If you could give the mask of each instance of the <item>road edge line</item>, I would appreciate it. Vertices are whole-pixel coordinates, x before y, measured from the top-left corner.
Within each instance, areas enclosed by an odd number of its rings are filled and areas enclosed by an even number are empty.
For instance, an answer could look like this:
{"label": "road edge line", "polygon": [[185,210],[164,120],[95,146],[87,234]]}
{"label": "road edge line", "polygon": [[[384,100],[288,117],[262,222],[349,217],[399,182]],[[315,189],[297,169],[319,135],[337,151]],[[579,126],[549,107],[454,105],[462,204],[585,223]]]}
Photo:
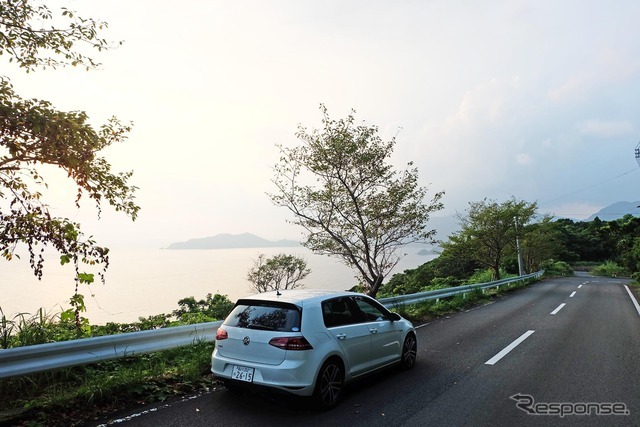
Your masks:
{"label": "road edge line", "polygon": [[640,314],[640,306],[635,298],[631,292],[627,285],[624,285],[626,290],[634,305],[638,314],[639,316]]}

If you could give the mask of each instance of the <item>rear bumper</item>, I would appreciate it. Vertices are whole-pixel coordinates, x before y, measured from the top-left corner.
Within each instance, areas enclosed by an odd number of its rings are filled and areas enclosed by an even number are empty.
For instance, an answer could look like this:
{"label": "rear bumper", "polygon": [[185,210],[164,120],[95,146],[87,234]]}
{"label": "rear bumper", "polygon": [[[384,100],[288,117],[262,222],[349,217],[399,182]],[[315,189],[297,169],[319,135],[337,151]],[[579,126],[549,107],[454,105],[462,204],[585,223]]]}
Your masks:
{"label": "rear bumper", "polygon": [[[241,361],[230,359],[220,356],[216,349],[214,350],[211,360],[211,370],[214,376],[226,382],[230,382],[235,385],[249,388],[253,387],[266,388],[272,389],[301,396],[311,396],[313,393],[315,378],[315,370],[311,370],[311,366],[306,360],[286,360],[278,365],[270,365]],[[255,369],[252,383],[232,379],[232,374],[233,366],[241,366]]]}

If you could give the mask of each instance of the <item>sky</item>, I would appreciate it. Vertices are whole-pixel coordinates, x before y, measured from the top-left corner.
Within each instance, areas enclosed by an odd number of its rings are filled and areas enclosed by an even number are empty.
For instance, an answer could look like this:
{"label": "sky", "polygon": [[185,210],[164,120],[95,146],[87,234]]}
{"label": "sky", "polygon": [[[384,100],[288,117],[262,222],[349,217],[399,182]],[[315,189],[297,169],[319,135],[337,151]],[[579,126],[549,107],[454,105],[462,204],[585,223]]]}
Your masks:
{"label": "sky", "polygon": [[51,173],[48,201],[54,212],[80,222],[84,233],[111,247],[165,247],[173,242],[225,233],[253,233],[268,239],[301,239],[301,230],[286,221],[292,219],[287,209],[274,207],[265,193],[273,192],[273,167],[279,160],[278,144],[291,147],[301,143],[294,137],[299,124],[310,129],[321,127],[320,104],[325,104],[331,117],[339,120],[355,109],[356,120],[379,127],[382,138],[397,137],[392,163],[401,171],[411,161],[418,168],[421,185],[429,187],[428,198],[443,190],[445,209],[435,215],[450,218],[466,210],[469,203],[487,198],[501,202],[512,197],[538,203],[540,212],[582,219],[615,202],[640,200],[638,164],[633,154],[640,136],[640,3],[636,1],[527,1],[273,0],[221,1],[209,0],[64,1],[82,16],[106,20],[110,27],[102,35],[123,45],[92,56],[103,64],[95,70],[67,68],[26,73],[4,62],[1,69],[21,96],[51,101],[58,110],[85,110],[96,127],[113,115],[134,125],[127,141],[102,152],[116,171],[135,171],[131,182],[139,188],[136,199],[142,210],[135,222],[105,206],[100,220],[88,200],[79,212],[73,206],[75,191],[60,174]]}

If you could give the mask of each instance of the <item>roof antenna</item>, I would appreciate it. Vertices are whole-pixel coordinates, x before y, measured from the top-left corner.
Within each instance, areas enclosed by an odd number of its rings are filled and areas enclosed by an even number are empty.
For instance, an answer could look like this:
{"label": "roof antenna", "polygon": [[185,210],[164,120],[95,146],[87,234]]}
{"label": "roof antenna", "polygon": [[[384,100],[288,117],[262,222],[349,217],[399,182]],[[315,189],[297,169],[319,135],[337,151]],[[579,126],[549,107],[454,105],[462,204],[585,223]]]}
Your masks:
{"label": "roof antenna", "polygon": [[283,294],[280,293],[278,288],[276,288],[276,294],[277,296],[281,296]]}

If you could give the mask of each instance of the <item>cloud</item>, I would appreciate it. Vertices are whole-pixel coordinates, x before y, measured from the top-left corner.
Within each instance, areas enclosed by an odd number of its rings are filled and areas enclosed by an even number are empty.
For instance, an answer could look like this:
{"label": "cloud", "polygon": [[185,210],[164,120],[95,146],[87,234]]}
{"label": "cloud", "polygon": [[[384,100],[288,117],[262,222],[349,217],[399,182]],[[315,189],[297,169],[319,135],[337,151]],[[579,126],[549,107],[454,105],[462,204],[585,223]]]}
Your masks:
{"label": "cloud", "polygon": [[528,153],[520,153],[515,155],[515,160],[518,165],[527,165],[532,164],[533,160],[532,156]]}
{"label": "cloud", "polygon": [[547,95],[550,100],[557,103],[570,103],[590,99],[602,89],[608,87],[625,85],[637,77],[640,72],[640,61],[633,59],[633,55],[621,47],[622,51],[617,51],[611,47],[605,47],[593,54],[593,58],[584,59],[583,67],[559,69],[558,73],[560,82],[556,84],[549,90]]}
{"label": "cloud", "polygon": [[634,124],[627,120],[613,120],[609,121],[597,119],[589,120],[579,123],[576,127],[581,134],[602,138],[621,137],[631,135],[635,133],[635,128]]}
{"label": "cloud", "polygon": [[460,126],[479,125],[487,123],[496,123],[504,120],[506,115],[510,114],[509,104],[517,95],[517,89],[519,78],[515,77],[511,82],[493,78],[489,81],[478,85],[472,89],[467,91],[459,104],[457,111],[446,120],[445,126],[449,128],[456,128]]}
{"label": "cloud", "polygon": [[[160,9],[151,0],[114,0],[85,7],[110,24],[111,38],[125,40],[125,45],[99,58],[104,68],[90,73],[75,69],[12,75],[12,81],[21,94],[51,100],[58,108],[85,110],[96,123],[113,114],[136,125],[128,143],[111,147],[105,155],[117,171],[133,170],[143,213],[133,226],[122,215],[106,216],[99,225],[107,237],[126,226],[126,235],[154,246],[203,233],[255,231],[288,237],[287,212],[273,207],[264,194],[272,190],[272,167],[280,156],[274,144],[297,145],[295,133],[298,122],[312,130],[322,125],[318,104],[325,103],[332,118],[345,117],[353,107],[358,121],[379,125],[383,140],[398,135],[394,161],[400,169],[412,160],[420,171],[421,183],[434,191],[446,190],[446,209],[463,210],[469,202],[487,197],[499,200],[513,196],[527,200],[548,199],[567,194],[557,212],[593,211],[597,206],[636,195],[637,177],[575,196],[576,190],[607,180],[630,168],[622,161],[636,162],[629,156],[638,139],[623,143],[640,128],[640,108],[635,95],[640,92],[640,61],[634,57],[640,48],[640,30],[636,22],[640,6],[627,1],[592,4],[587,9],[577,0],[562,2],[489,2],[452,5],[439,2],[405,2],[400,6],[381,1],[357,1],[347,6],[336,0],[323,3],[275,1],[281,8],[259,2],[203,2],[199,14],[189,14],[180,1],[166,0]],[[597,144],[603,138],[620,138],[621,144]],[[67,195],[59,190],[61,202],[54,205],[67,206]]]}

